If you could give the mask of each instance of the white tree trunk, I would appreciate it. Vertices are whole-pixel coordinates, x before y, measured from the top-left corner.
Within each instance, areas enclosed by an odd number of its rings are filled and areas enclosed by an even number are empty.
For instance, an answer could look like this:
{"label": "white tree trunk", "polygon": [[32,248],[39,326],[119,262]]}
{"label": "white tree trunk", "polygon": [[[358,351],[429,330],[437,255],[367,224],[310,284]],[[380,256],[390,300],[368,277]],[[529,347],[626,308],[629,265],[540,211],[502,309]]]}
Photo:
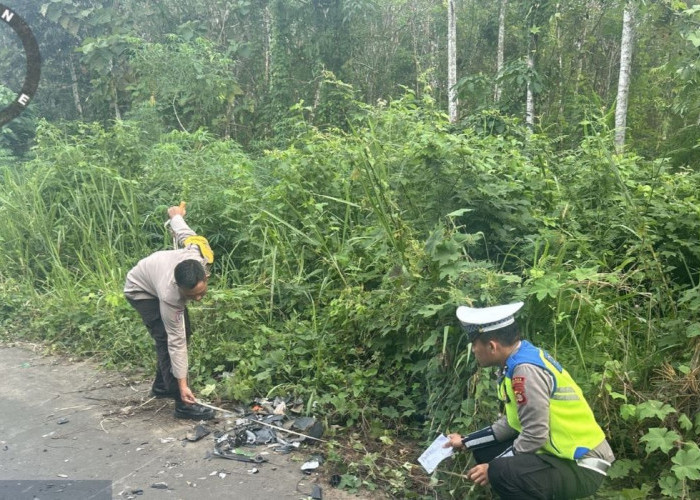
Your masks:
{"label": "white tree trunk", "polygon": [[[534,127],[534,118],[535,114],[534,103],[534,98],[529,79],[528,80],[526,94],[526,124],[529,130],[532,130]],[[527,67],[530,72],[532,72],[534,65],[534,50],[529,50],[527,58]]]}
{"label": "white tree trunk", "polygon": [[74,61],[72,55],[69,55],[69,65],[71,77],[72,84],[71,84],[74,101],[74,104],[81,120],[83,120],[83,111],[80,98],[79,91],[77,76]]}
{"label": "white tree trunk", "polygon": [[448,109],[449,119],[451,123],[456,122],[458,117],[458,105],[457,92],[455,87],[457,82],[456,71],[456,23],[455,0],[448,0]]}
{"label": "white tree trunk", "polygon": [[615,117],[615,146],[618,153],[623,150],[625,143],[627,110],[633,46],[634,42],[634,33],[635,7],[633,1],[628,1],[624,11],[621,45],[620,66]]}
{"label": "white tree trunk", "polygon": [[[504,51],[505,29],[505,20],[507,4],[507,0],[501,0],[499,16],[498,46],[497,51],[497,78],[502,73],[504,62]],[[494,102],[499,103],[501,96],[501,87],[498,81],[495,85],[494,94]]]}

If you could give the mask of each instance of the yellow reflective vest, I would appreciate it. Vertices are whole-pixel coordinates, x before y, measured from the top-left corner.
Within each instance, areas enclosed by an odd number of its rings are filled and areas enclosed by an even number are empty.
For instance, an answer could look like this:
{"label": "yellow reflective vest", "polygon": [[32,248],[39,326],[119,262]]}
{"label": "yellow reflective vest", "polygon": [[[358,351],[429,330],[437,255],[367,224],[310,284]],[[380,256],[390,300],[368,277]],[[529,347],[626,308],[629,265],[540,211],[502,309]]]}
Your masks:
{"label": "yellow reflective vest", "polygon": [[505,403],[505,409],[508,425],[520,433],[523,427],[518,416],[517,396],[513,388],[512,378],[514,369],[519,365],[525,363],[539,366],[551,374],[553,382],[553,390],[550,395],[549,436],[547,443],[537,452],[544,452],[565,459],[579,459],[602,442],[605,438],[605,434],[596,421],[592,411],[585,399],[581,390],[566,370],[545,351],[536,347],[527,341],[522,341],[519,350],[509,357],[498,389],[499,399]]}

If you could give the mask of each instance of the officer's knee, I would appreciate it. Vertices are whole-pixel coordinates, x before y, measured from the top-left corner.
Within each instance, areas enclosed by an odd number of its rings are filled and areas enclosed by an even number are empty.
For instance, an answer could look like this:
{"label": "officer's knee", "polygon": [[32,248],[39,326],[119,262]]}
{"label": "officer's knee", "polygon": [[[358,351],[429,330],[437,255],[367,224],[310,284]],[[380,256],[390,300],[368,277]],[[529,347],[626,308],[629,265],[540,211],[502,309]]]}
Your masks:
{"label": "officer's knee", "polygon": [[488,474],[489,481],[492,485],[495,484],[502,484],[508,481],[511,475],[508,472],[510,468],[509,467],[508,460],[504,458],[497,458],[489,463]]}

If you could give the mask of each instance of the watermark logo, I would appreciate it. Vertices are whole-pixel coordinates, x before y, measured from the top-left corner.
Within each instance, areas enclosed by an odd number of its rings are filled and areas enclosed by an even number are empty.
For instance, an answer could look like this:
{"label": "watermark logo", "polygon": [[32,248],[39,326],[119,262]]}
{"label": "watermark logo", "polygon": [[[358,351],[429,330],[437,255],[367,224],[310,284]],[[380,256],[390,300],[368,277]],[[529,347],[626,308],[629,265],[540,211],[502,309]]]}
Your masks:
{"label": "watermark logo", "polygon": [[24,111],[35,94],[39,84],[41,60],[38,44],[27,23],[18,15],[13,11],[0,3],[0,20],[10,26],[20,38],[22,43],[26,58],[26,73],[23,87],[14,100],[10,104],[0,111],[0,127],[5,125]]}

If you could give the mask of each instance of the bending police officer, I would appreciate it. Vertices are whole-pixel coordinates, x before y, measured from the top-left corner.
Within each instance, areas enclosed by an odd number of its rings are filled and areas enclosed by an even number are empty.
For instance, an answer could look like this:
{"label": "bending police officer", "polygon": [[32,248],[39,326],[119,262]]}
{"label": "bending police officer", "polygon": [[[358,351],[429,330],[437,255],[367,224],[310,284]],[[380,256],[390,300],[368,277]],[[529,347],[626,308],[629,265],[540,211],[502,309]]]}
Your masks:
{"label": "bending police officer", "polygon": [[187,383],[188,359],[187,346],[191,333],[191,329],[186,302],[202,300],[207,291],[207,280],[206,265],[214,258],[205,239],[194,232],[183,220],[186,212],[184,204],[168,208],[171,230],[180,249],[158,251],[141,260],[127,274],[124,292],[129,303],[137,310],[154,341],[157,358],[157,369],[151,392],[151,396],[175,399],[175,417],[199,420],[211,419],[215,412],[196,403],[194,394]]}

